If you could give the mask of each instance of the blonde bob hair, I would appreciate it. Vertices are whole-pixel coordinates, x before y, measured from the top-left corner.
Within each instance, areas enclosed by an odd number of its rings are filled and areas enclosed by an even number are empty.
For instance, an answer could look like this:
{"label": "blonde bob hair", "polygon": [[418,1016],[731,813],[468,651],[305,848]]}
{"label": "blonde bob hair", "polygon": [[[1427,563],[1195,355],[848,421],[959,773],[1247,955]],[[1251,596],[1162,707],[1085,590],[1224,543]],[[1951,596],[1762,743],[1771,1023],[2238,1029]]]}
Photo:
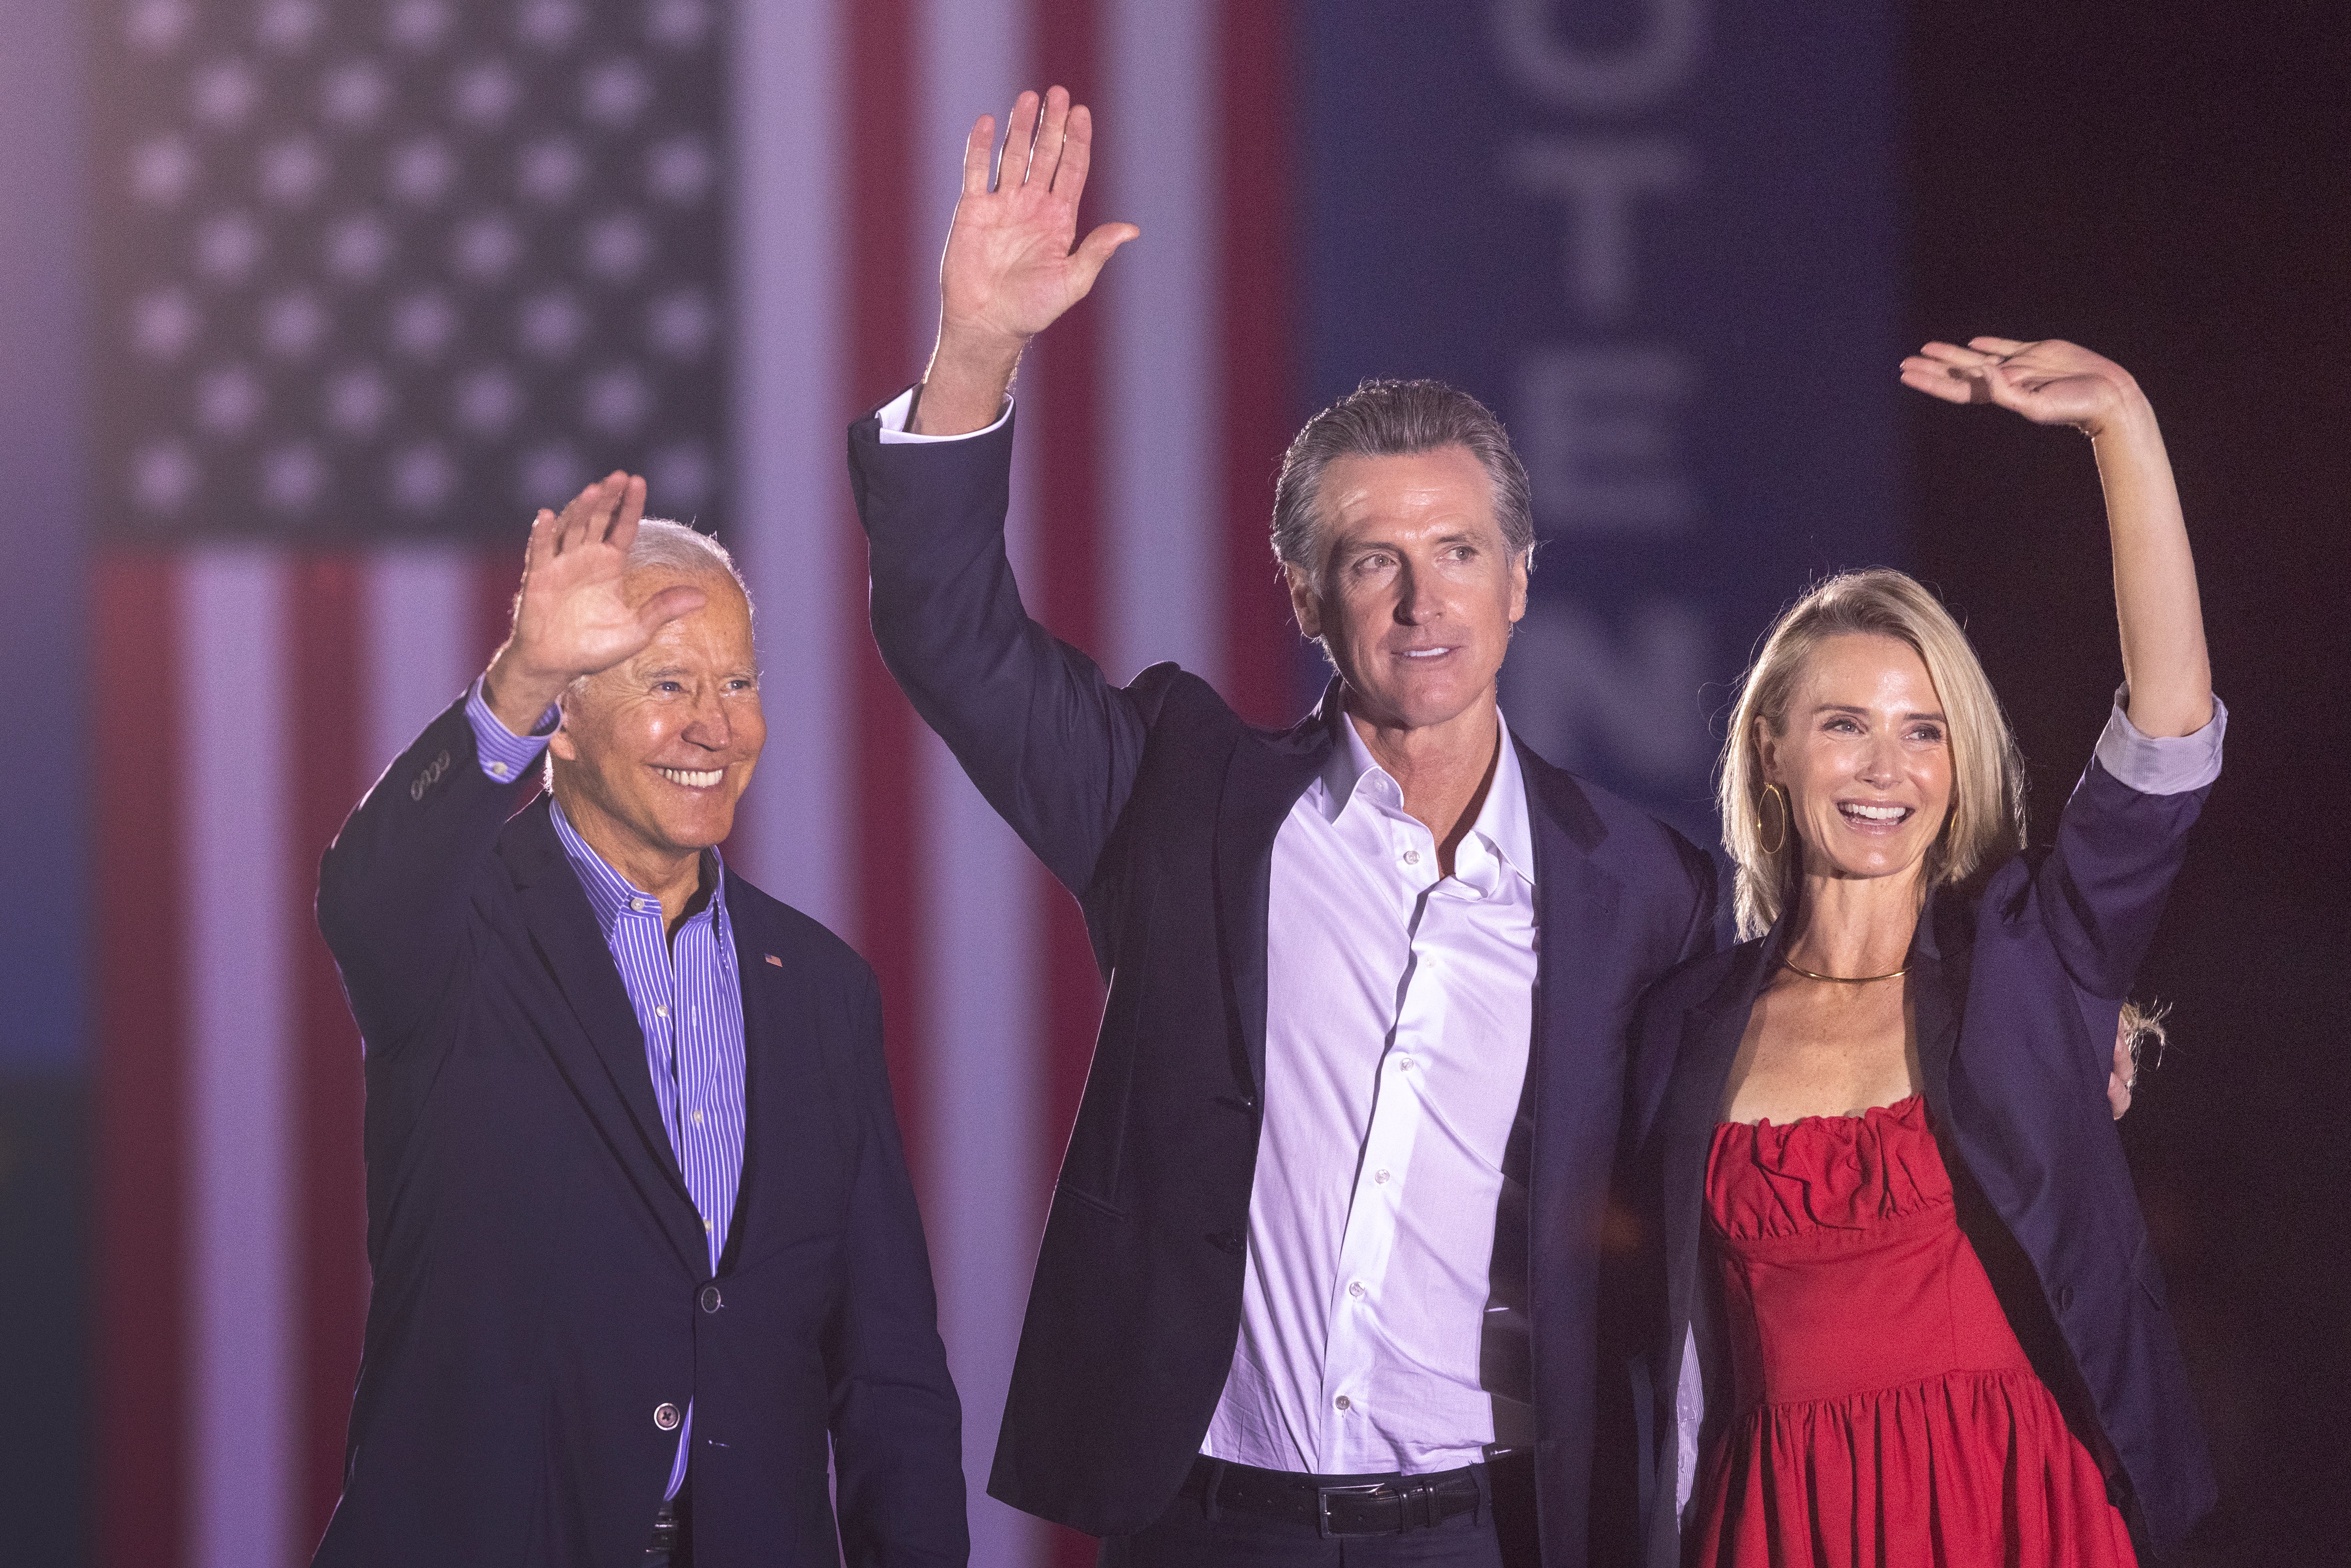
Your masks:
{"label": "blonde bob hair", "polygon": [[1828,638],[1853,632],[1889,636],[1908,646],[1922,661],[1944,708],[1951,753],[1953,789],[1949,816],[1928,852],[1923,884],[1929,888],[1958,883],[2017,853],[2025,843],[2024,779],[2022,762],[2003,711],[1965,633],[1933,593],[1902,571],[1880,568],[1842,573],[1816,585],[1779,617],[1741,683],[1719,771],[1718,799],[1726,851],[1735,864],[1735,909],[1741,940],[1763,935],[1775,924],[1795,892],[1802,866],[1801,843],[1784,795],[1773,810],[1786,827],[1767,852],[1761,813],[1766,783],[1761,741],[1765,727],[1775,739],[1787,734],[1789,705],[1813,652]]}

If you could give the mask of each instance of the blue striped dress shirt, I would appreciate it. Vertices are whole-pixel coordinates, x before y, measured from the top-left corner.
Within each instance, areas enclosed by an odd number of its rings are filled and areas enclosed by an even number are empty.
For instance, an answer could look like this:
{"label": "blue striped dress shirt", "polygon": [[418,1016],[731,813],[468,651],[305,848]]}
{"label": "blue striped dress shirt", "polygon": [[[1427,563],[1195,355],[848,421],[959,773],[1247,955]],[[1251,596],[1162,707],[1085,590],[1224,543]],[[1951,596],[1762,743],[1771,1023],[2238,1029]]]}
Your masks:
{"label": "blue striped dress shirt", "polygon": [[[745,1040],[741,988],[724,894],[723,866],[716,848],[705,852],[705,875],[713,891],[707,904],[678,927],[674,943],[666,939],[661,901],[633,886],[581,840],[558,803],[550,802],[553,823],[611,952],[642,1030],[657,1105],[683,1179],[706,1231],[708,1266],[715,1275],[726,1243],[743,1168],[745,1127]],[[515,780],[535,763],[558,716],[551,707],[530,737],[516,737],[490,712],[478,679],[465,706],[484,771],[495,780]],[[693,1410],[688,1404],[665,1496],[674,1498],[684,1484],[689,1458]]]}

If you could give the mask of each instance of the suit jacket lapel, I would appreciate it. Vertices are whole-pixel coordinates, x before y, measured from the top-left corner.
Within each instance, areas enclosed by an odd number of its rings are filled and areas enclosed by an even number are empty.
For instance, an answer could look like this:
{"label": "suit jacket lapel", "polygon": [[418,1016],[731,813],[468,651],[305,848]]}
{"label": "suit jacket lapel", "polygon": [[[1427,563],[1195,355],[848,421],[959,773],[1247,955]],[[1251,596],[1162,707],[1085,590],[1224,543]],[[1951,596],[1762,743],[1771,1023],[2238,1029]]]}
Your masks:
{"label": "suit jacket lapel", "polygon": [[[1538,914],[1538,969],[1529,1071],[1533,1079],[1534,1143],[1531,1173],[1531,1222],[1534,1237],[1580,1234],[1583,1228],[1572,1217],[1579,1202],[1589,1207],[1589,1193],[1575,1168],[1554,1152],[1582,1145],[1613,1147],[1625,1083],[1625,1045],[1607,1005],[1618,948],[1611,936],[1622,898],[1622,883],[1593,857],[1606,831],[1572,778],[1520,744],[1517,751],[1528,798]],[[1588,1138],[1573,1136],[1581,1124]]]}
{"label": "suit jacket lapel", "polygon": [[1960,1023],[1959,1000],[1964,997],[1971,965],[1971,932],[1968,927],[1967,901],[1938,889],[1930,893],[1923,907],[1907,963],[1910,972],[1907,992],[1919,1051],[1920,1070],[1928,1103],[1941,1122],[1948,1108],[1950,1067]]}
{"label": "suit jacket lapel", "polygon": [[1668,1255],[1668,1286],[1676,1322],[1685,1320],[1693,1304],[1688,1292],[1697,1277],[1697,1244],[1701,1230],[1707,1166],[1729,1077],[1758,996],[1777,963],[1785,936],[1783,920],[1759,946],[1735,956],[1714,991],[1685,1019],[1679,1055],[1658,1123]]}
{"label": "suit jacket lapel", "polygon": [[558,1030],[547,1037],[559,1066],[597,1121],[686,1265],[699,1276],[707,1267],[706,1244],[654,1099],[643,1035],[631,1001],[582,889],[566,859],[543,800],[519,818],[507,856],[534,946],[580,1023],[587,1048]]}
{"label": "suit jacket lapel", "polygon": [[1290,730],[1273,736],[1244,735],[1228,760],[1218,810],[1215,862],[1219,936],[1246,1061],[1233,1065],[1250,1093],[1260,1093],[1264,1077],[1270,871],[1274,841],[1290,810],[1328,758],[1342,717],[1339,683],[1333,679],[1315,710]]}

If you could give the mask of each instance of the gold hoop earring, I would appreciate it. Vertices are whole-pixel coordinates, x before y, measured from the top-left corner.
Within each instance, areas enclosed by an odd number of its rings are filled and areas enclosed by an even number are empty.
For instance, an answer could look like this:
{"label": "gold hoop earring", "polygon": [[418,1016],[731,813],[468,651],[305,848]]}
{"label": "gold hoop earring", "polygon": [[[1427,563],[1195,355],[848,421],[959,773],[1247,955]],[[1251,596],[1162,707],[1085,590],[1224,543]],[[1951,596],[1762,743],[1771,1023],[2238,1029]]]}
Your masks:
{"label": "gold hoop earring", "polygon": [[1774,858],[1784,849],[1787,838],[1790,810],[1785,790],[1775,783],[1768,785],[1762,794],[1761,800],[1771,801],[1777,809],[1774,813],[1780,831],[1772,836],[1773,841],[1768,844],[1760,842],[1765,835],[1764,826],[1766,816],[1760,803],[1758,808],[1757,834],[1761,852],[1768,858]]}

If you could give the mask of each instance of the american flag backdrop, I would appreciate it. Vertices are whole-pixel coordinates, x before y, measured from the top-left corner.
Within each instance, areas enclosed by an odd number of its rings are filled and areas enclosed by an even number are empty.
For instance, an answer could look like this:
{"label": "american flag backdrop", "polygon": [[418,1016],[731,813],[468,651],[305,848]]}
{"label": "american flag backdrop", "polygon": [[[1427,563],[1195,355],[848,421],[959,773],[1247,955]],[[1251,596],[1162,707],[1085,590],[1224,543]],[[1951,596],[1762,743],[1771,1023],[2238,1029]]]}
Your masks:
{"label": "american flag backdrop", "polygon": [[980,1497],[1050,1181],[1081,1087],[1100,992],[1075,908],[987,810],[881,670],[864,626],[863,554],[842,476],[843,426],[919,373],[965,130],[1022,87],[1065,82],[1099,115],[1089,221],[1131,217],[1145,233],[1023,369],[1012,540],[1033,612],[1123,679],[1155,658],[1179,658],[1265,721],[1291,717],[1301,683],[1264,534],[1273,465],[1294,423],[1286,7],[1228,0],[108,0],[89,10],[97,410],[92,721],[109,746],[96,800],[98,1560],[112,1568],[258,1568],[304,1562],[334,1501],[366,1300],[359,1045],[310,914],[317,857],[361,789],[484,664],[500,636],[530,512],[616,465],[648,474],[653,509],[713,529],[744,561],[757,602],[771,740],[728,852],[758,883],[841,931],[881,972],[892,1066],[940,1289],[943,1333],[965,1402],[976,1563],[1090,1562],[1092,1549]]}

